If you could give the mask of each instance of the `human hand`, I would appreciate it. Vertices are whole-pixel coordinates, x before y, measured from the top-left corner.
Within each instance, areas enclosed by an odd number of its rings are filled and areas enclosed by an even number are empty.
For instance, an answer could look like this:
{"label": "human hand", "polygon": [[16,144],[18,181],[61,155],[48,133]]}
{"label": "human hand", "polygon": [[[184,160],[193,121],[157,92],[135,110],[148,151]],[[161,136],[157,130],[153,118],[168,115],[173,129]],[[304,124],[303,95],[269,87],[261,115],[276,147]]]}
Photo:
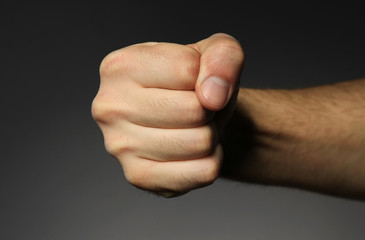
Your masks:
{"label": "human hand", "polygon": [[176,196],[196,188],[211,184],[218,177],[223,154],[222,148],[218,141],[218,131],[223,126],[214,120],[214,112],[227,108],[229,102],[233,102],[244,59],[243,52],[238,42],[231,36],[224,34],[216,34],[195,44],[185,45],[166,43],[155,43],[151,42],[133,45],[110,53],[102,62],[100,68],[100,87],[92,105],[92,115],[100,127],[103,133],[106,150],[121,163],[126,179],[136,187],[156,193],[166,197]]}

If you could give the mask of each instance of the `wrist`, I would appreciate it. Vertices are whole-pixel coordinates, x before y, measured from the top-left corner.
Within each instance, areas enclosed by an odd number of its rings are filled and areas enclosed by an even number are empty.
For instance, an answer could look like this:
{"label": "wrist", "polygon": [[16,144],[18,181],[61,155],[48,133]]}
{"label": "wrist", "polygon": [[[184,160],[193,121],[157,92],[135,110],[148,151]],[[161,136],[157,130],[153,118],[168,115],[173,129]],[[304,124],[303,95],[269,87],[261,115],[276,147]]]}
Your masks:
{"label": "wrist", "polygon": [[229,123],[226,128],[224,138],[225,160],[223,166],[222,174],[226,177],[243,181],[265,184],[283,184],[287,185],[290,180],[290,173],[287,160],[279,156],[278,141],[286,139],[290,136],[286,131],[285,126],[282,120],[283,116],[287,111],[286,90],[262,90],[241,88],[238,95],[235,111]]}
{"label": "wrist", "polygon": [[[224,140],[225,160],[224,158],[222,175],[233,179],[264,184],[290,186],[337,195],[359,195],[364,189],[361,183],[365,180],[364,151],[365,143],[358,130],[364,130],[364,124],[356,117],[351,117],[347,112],[351,110],[363,114],[362,110],[348,109],[349,106],[356,106],[350,96],[341,93],[343,87],[328,86],[314,88],[294,90],[261,90],[241,88],[237,100],[236,108],[231,121],[228,125]],[[333,98],[333,94],[337,94],[337,98]]]}

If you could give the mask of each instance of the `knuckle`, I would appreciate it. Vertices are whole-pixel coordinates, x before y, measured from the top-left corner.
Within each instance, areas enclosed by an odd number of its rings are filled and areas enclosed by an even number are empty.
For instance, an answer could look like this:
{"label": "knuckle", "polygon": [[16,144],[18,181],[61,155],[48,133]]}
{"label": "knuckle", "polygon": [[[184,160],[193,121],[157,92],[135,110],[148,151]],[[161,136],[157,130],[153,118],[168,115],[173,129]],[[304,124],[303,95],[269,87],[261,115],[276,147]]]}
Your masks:
{"label": "knuckle", "polygon": [[101,77],[106,77],[114,74],[119,73],[128,69],[131,63],[132,63],[136,60],[135,58],[136,54],[141,54],[142,51],[143,53],[143,49],[148,48],[152,46],[157,43],[150,42],[145,43],[137,44],[136,44],[123,48],[113,51],[106,55],[101,62],[99,68],[99,72]]}
{"label": "knuckle", "polygon": [[96,97],[95,97],[91,105],[91,113],[94,120],[98,122],[102,122],[105,117],[105,105]]}
{"label": "knuckle", "polygon": [[101,124],[109,124],[114,122],[118,120],[125,119],[128,115],[128,111],[126,106],[125,105],[121,106],[121,104],[118,104],[112,103],[107,99],[99,94],[94,98],[94,99],[91,106],[91,112],[93,119],[97,122]]}
{"label": "knuckle", "polygon": [[181,118],[186,120],[189,123],[191,123],[195,125],[199,125],[204,124],[207,120],[209,116],[207,110],[204,109],[200,103],[197,98],[192,98],[194,99],[188,100],[187,99],[186,103],[184,111],[181,112]]}
{"label": "knuckle", "polygon": [[202,170],[198,180],[199,185],[204,186],[210,185],[211,184],[218,178],[220,170],[220,165],[218,161],[207,161],[203,170]]}
{"label": "knuckle", "polygon": [[139,172],[133,171],[129,169],[123,169],[125,178],[127,181],[129,183],[134,186],[138,188],[145,188],[143,178]]}
{"label": "knuckle", "polygon": [[124,137],[120,136],[112,137],[114,136],[105,136],[105,133],[104,135],[104,145],[107,152],[111,155],[117,158],[121,157],[123,154],[129,151],[131,151],[131,144],[129,139],[125,135]]}
{"label": "knuckle", "polygon": [[180,60],[178,62],[177,60],[179,71],[181,75],[181,79],[185,79],[189,80],[191,79],[195,79],[198,77],[200,66],[200,57],[199,53],[195,50],[191,48],[183,48],[181,54],[178,59]]}
{"label": "knuckle", "polygon": [[123,170],[124,176],[128,183],[140,189],[147,190],[151,190],[153,186],[149,186],[149,182],[150,183],[147,168],[140,168],[135,166],[137,165],[130,165],[127,167],[123,167]]}
{"label": "knuckle", "polygon": [[99,69],[100,76],[104,76],[109,74],[110,70],[114,68],[116,60],[115,55],[116,55],[115,52],[111,52],[113,53],[110,53],[104,57],[100,64]]}
{"label": "knuckle", "polygon": [[101,77],[104,77],[109,76],[115,73],[119,72],[125,68],[130,60],[130,56],[128,56],[125,50],[126,49],[120,49],[110,53],[104,57],[100,64],[99,71]]}
{"label": "knuckle", "polygon": [[163,63],[166,71],[174,74],[176,80],[178,80],[179,86],[184,89],[193,89],[195,84],[196,79],[199,73],[200,65],[200,54],[193,48],[182,45],[175,44],[169,43],[160,43],[162,44],[153,45],[149,50],[149,54],[151,54],[154,58],[159,60],[161,64]]}
{"label": "knuckle", "polygon": [[207,155],[211,153],[214,147],[215,138],[215,134],[210,126],[205,126],[199,128],[194,131],[196,131],[191,142],[190,141],[190,146],[189,146],[191,151],[203,156]]}

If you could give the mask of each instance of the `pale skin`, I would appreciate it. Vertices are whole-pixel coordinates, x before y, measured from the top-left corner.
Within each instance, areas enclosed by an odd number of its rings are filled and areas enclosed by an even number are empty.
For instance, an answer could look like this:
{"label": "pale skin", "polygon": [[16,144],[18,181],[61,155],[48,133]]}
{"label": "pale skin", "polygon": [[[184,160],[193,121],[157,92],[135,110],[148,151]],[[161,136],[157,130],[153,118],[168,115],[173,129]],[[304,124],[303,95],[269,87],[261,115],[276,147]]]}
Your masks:
{"label": "pale skin", "polygon": [[103,133],[106,150],[121,163],[127,181],[139,188],[167,197],[177,196],[212,183],[220,176],[240,181],[274,185],[290,186],[333,195],[361,199],[365,198],[365,80],[350,81],[342,83],[297,90],[266,90],[239,88],[238,82],[244,62],[244,53],[238,41],[226,34],[217,34],[191,45],[183,45],[168,43],[145,43],[133,45],[110,53],[102,62],[100,68],[100,87],[92,105],[92,114]]}

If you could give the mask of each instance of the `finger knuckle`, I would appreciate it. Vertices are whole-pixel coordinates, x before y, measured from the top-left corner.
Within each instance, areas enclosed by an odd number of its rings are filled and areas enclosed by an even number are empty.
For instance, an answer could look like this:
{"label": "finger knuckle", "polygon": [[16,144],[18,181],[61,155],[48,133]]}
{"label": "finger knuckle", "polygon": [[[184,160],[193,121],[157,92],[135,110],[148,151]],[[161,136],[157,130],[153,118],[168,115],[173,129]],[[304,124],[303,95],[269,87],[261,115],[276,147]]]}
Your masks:
{"label": "finger knuckle", "polygon": [[211,184],[218,178],[220,170],[220,165],[218,161],[211,160],[206,162],[203,169],[199,172],[201,172],[197,181],[199,186],[206,186]]}
{"label": "finger knuckle", "polygon": [[126,136],[119,136],[121,135],[116,136],[108,135],[104,134],[104,145],[107,152],[111,155],[117,158],[119,158],[123,156],[123,154],[132,150],[132,145],[130,139]]}
{"label": "finger knuckle", "polygon": [[99,71],[101,78],[106,77],[112,75],[121,71],[127,66],[129,61],[130,61],[130,57],[125,49],[120,49],[110,53],[104,57],[100,64]]}
{"label": "finger knuckle", "polygon": [[200,65],[200,55],[195,49],[183,45],[173,44],[165,44],[153,45],[149,50],[149,54],[155,58],[153,59],[159,59],[160,63],[164,63],[165,70],[174,74],[177,81],[178,79],[179,86],[183,89],[193,89],[196,80],[199,73]]}
{"label": "finger knuckle", "polygon": [[212,128],[208,126],[204,126],[202,127],[197,128],[192,140],[190,143],[190,150],[201,156],[203,156],[207,155],[213,151],[215,139],[215,135]]}
{"label": "finger knuckle", "polygon": [[147,190],[152,190],[152,188],[153,187],[149,186],[150,180],[149,182],[148,172],[146,168],[137,168],[136,165],[132,165],[132,166],[125,167],[123,168],[124,176],[128,183],[140,189]]}
{"label": "finger knuckle", "polygon": [[179,69],[179,74],[181,75],[181,79],[185,79],[188,80],[188,84],[190,84],[190,80],[192,79],[196,79],[199,73],[200,65],[200,57],[199,53],[195,50],[191,48],[183,48],[181,53],[178,57],[178,61],[176,62],[179,64],[176,69]]}
{"label": "finger knuckle", "polygon": [[124,169],[124,176],[128,183],[129,183],[134,186],[138,188],[144,189],[144,183],[142,175],[137,171],[133,171],[126,169]]}
{"label": "finger knuckle", "polygon": [[207,110],[204,109],[196,97],[195,98],[191,98],[191,99],[186,101],[185,108],[181,113],[181,118],[186,120],[187,122],[198,126],[205,123],[207,120],[209,116]]}
{"label": "finger knuckle", "polygon": [[94,120],[98,122],[102,122],[105,118],[106,112],[105,108],[105,104],[103,104],[103,102],[98,99],[100,98],[95,97],[91,105],[91,113]]}
{"label": "finger knuckle", "polygon": [[103,123],[106,124],[110,122],[111,122],[112,119],[115,119],[116,114],[117,115],[116,111],[113,111],[108,105],[101,101],[95,100],[94,100],[92,104],[92,108],[91,110],[93,119],[98,123],[103,124]]}
{"label": "finger knuckle", "polygon": [[129,115],[127,107],[123,104],[118,104],[113,103],[105,97],[100,94],[98,94],[94,99],[91,106],[91,113],[93,118],[97,123],[102,124],[110,124],[117,121],[118,120],[124,119]]}

